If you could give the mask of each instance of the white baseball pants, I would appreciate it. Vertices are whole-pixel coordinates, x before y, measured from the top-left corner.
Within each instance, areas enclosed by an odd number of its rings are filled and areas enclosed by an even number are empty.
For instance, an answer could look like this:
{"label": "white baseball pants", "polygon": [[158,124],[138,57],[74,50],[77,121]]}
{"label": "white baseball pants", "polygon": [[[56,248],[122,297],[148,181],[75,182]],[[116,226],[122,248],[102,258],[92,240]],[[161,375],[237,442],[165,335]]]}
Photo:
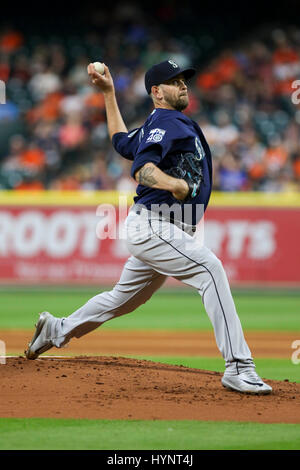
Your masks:
{"label": "white baseball pants", "polygon": [[[111,291],[103,292],[93,297],[84,305],[66,318],[56,320],[52,329],[52,341],[56,347],[60,347],[67,343],[72,337],[80,337],[97,328],[106,321],[133,311],[148,300],[156,290],[160,288],[169,275],[198,290],[213,327],[217,345],[225,361],[226,367],[237,371],[241,368],[254,366],[249,348],[245,340],[241,325],[231,293],[227,277],[220,260],[192,234],[190,230],[183,231],[177,225],[171,224],[164,218],[155,213],[142,208],[137,213],[132,209],[126,219],[127,239],[128,249],[132,255],[125,264],[119,281]],[[201,353],[201,344],[199,344],[199,353]]]}

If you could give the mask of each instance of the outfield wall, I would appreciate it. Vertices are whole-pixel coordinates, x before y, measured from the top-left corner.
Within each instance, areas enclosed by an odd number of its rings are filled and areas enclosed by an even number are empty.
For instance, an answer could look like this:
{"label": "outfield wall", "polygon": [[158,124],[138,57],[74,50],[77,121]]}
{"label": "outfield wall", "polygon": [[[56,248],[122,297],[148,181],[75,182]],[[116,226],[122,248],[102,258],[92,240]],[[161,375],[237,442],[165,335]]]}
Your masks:
{"label": "outfield wall", "polygon": [[[129,208],[133,201],[133,194],[125,195],[110,191],[96,192],[72,192],[68,191],[24,192],[2,191],[0,195],[0,283],[68,284],[72,283],[97,285],[115,283],[118,279],[124,263],[129,255],[123,233],[123,224]],[[248,193],[214,193],[204,219],[204,242],[222,261],[232,285],[268,285],[300,286],[300,271],[299,267],[300,253],[299,241],[300,229],[300,195],[293,193],[274,194]],[[101,222],[100,212],[106,213],[105,223]]]}

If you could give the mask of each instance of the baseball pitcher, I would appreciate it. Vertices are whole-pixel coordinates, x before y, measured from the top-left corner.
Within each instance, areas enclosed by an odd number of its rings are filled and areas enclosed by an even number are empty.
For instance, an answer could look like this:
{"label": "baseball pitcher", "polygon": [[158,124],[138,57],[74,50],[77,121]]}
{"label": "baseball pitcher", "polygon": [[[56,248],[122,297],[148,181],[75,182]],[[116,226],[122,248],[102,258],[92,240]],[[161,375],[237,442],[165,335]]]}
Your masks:
{"label": "baseball pitcher", "polygon": [[104,95],[109,136],[116,151],[123,157],[132,161],[131,175],[138,183],[134,204],[126,218],[127,244],[131,255],[125,264],[119,281],[111,291],[99,293],[68,317],[58,318],[45,311],[40,314],[35,333],[25,353],[28,359],[34,359],[52,347],[59,348],[69,342],[72,337],[81,337],[112,318],[131,312],[147,301],[169,276],[197,289],[213,327],[217,345],[225,361],[225,371],[221,381],[224,387],[243,393],[268,394],[273,389],[257,375],[254,362],[244,336],[239,318],[237,314],[227,277],[220,260],[195,236],[196,226],[203,216],[209,202],[212,185],[212,161],[209,147],[198,124],[182,113],[189,103],[187,82],[196,73],[194,68],[182,68],[171,59],[152,66],[145,74],[145,89],[153,101],[154,109],[141,127],[128,131],[120,112],[116,99],[113,80],[108,67],[104,64],[104,74],[99,74],[91,63],[88,67],[88,73],[93,83]]}

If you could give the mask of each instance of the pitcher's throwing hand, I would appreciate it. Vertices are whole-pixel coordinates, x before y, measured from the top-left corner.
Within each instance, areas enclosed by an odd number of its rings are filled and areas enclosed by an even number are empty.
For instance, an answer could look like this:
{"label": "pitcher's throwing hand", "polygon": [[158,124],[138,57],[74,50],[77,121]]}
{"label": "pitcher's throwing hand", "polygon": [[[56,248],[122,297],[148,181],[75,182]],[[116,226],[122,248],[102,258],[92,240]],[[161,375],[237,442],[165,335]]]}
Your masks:
{"label": "pitcher's throwing hand", "polygon": [[107,67],[104,63],[104,72],[105,73],[101,74],[96,71],[93,63],[90,63],[87,68],[88,73],[91,79],[92,83],[104,93],[110,92],[114,91],[114,87],[113,80],[110,73],[108,66]]}

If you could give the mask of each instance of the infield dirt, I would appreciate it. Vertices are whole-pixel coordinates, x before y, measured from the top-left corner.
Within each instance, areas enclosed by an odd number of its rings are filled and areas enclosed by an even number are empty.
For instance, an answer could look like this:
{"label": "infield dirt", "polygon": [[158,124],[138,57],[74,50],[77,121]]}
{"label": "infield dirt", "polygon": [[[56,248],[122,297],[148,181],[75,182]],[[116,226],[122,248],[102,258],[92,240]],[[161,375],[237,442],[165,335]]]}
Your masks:
{"label": "infield dirt", "polygon": [[220,373],[121,357],[89,357],[59,358],[41,357],[34,361],[30,361],[21,356],[14,358],[8,358],[6,365],[0,366],[1,386],[0,417],[39,417],[105,419],[188,420],[206,420],[251,421],[267,423],[300,423],[300,384],[283,381],[266,380],[273,388],[272,395],[258,396],[246,395],[226,390],[222,386]]}

